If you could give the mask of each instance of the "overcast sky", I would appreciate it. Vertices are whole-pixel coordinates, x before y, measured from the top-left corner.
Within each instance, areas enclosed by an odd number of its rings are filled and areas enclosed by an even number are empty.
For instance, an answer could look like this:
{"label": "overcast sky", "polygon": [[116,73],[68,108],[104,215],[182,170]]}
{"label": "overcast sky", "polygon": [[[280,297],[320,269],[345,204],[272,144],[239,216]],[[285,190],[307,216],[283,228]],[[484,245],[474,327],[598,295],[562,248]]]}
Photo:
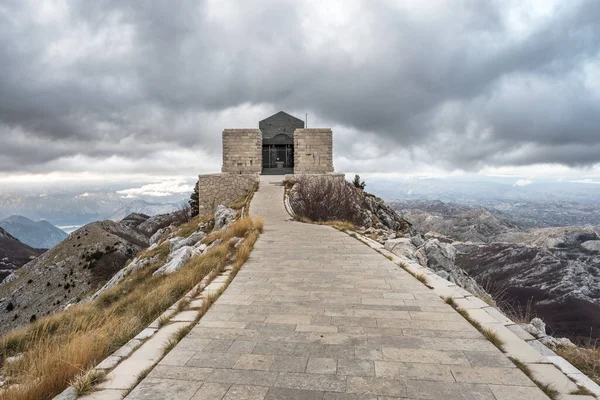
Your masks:
{"label": "overcast sky", "polygon": [[155,177],[187,177],[220,170],[221,132],[224,128],[258,127],[258,121],[282,109],[301,118],[308,112],[309,127],[333,127],[335,166],[341,172],[405,175],[442,174],[506,174],[531,179],[541,175],[583,179],[600,177],[600,0],[520,0],[308,1],[302,0],[228,1],[95,1],[3,0],[0,4],[0,180],[112,180]]}

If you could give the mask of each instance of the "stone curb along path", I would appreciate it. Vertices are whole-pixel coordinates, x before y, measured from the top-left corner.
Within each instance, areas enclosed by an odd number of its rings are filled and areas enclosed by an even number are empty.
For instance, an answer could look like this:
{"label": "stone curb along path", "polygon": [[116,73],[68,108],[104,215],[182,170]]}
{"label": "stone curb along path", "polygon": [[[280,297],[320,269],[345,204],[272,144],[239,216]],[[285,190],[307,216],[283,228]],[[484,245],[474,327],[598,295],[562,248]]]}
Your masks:
{"label": "stone curb along path", "polygon": [[588,390],[600,400],[600,386],[593,381],[562,357],[558,355],[507,317],[496,308],[491,306],[472,294],[438,275],[433,271],[405,257],[399,256],[385,249],[383,245],[371,239],[357,233],[351,235],[396,263],[405,265],[408,271],[415,275],[424,274],[428,277],[428,284],[434,292],[442,298],[452,298],[458,307],[466,310],[469,316],[483,327],[494,331],[504,343],[503,352],[508,356],[522,362],[529,367],[535,379],[545,385],[549,385],[560,393],[560,399],[594,399],[590,396],[569,394],[578,390],[578,385]]}
{"label": "stone curb along path", "polygon": [[[132,339],[105,359],[94,368],[106,373],[106,380],[98,385],[95,391],[87,395],[79,396],[74,388],[70,387],[57,396],[52,400],[72,400],[76,399],[89,400],[121,400],[138,382],[140,374],[151,368],[165,356],[165,346],[179,330],[188,327],[201,317],[202,309],[210,297],[220,292],[225,288],[233,270],[233,266],[228,266],[219,274],[212,272],[193,288],[183,297]],[[178,311],[178,303],[190,301],[186,310]]]}

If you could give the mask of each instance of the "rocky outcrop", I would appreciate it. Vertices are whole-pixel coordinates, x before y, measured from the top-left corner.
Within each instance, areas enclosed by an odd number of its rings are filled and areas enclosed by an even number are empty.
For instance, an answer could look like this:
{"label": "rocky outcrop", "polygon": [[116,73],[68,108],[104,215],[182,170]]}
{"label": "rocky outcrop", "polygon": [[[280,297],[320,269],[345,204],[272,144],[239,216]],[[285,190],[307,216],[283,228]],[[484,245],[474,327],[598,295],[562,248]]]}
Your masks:
{"label": "rocky outcrop", "polygon": [[223,205],[219,205],[216,210],[214,216],[214,230],[220,230],[225,227],[235,219],[237,215],[236,211]]}
{"label": "rocky outcrop", "polygon": [[432,239],[424,240],[418,234],[410,238],[398,238],[385,241],[384,246],[385,249],[399,256],[404,257],[417,262],[421,265],[430,269],[440,276],[470,292],[477,295],[486,294],[485,290],[471,277],[455,263],[456,253],[455,247],[451,244],[441,242],[437,239]]}
{"label": "rocky outcrop", "polygon": [[550,346],[575,347],[575,345],[567,338],[556,338],[552,336],[547,334],[546,329],[546,325],[542,319],[536,317],[531,320],[530,323],[520,325],[524,330],[536,338],[545,345]]}
{"label": "rocky outcrop", "polygon": [[192,246],[186,246],[180,248],[169,254],[167,261],[165,264],[154,272],[153,275],[167,275],[177,271],[188,261],[192,254]]}

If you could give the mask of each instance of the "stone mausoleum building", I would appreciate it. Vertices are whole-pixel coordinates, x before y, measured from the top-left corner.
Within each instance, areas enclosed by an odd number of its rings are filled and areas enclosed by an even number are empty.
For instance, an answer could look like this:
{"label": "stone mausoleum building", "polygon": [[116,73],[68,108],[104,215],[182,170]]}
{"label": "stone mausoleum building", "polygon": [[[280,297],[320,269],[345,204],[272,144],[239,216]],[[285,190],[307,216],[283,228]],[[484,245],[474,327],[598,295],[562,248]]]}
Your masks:
{"label": "stone mausoleum building", "polygon": [[334,172],[332,151],[333,147],[332,132],[330,128],[306,128],[303,120],[281,111],[259,122],[258,129],[247,128],[241,129],[224,129],[222,136],[222,170],[220,174],[199,175],[200,214],[211,213],[218,204],[227,204],[239,198],[258,181],[260,174],[278,175],[297,174],[330,174]]}

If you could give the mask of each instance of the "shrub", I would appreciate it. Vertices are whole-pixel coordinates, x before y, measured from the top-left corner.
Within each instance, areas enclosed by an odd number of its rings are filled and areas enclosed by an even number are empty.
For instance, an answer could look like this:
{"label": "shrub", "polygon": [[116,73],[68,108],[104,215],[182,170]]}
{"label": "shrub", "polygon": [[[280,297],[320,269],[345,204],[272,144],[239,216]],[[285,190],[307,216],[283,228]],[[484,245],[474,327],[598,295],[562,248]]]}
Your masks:
{"label": "shrub", "polygon": [[364,190],[366,186],[366,184],[365,182],[360,180],[360,176],[356,174],[352,183],[354,186],[355,187],[361,190]]}
{"label": "shrub", "polygon": [[311,177],[303,176],[298,179],[296,187],[296,191],[293,197],[293,204],[294,212],[301,218],[306,218],[312,221],[318,222],[333,221],[346,221],[354,223],[358,223],[357,200],[357,196],[353,187],[345,181],[323,176]]}
{"label": "shrub", "polygon": [[197,182],[192,193],[188,202],[190,209],[190,215],[192,218],[196,217],[199,213],[199,195],[198,182]]}

